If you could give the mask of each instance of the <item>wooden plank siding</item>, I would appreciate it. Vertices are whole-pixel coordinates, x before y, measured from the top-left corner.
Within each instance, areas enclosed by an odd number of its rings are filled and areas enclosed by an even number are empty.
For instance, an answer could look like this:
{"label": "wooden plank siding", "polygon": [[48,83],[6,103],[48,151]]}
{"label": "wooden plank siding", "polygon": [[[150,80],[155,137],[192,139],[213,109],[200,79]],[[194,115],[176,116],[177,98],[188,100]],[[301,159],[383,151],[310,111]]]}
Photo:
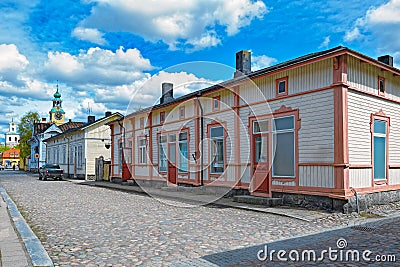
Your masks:
{"label": "wooden plank siding", "polygon": [[299,186],[317,187],[330,188],[334,188],[334,167],[332,166],[299,166]]}
{"label": "wooden plank siding", "polygon": [[370,187],[372,183],[371,179],[372,175],[372,168],[350,168],[349,171],[349,187],[352,188],[363,188]]}

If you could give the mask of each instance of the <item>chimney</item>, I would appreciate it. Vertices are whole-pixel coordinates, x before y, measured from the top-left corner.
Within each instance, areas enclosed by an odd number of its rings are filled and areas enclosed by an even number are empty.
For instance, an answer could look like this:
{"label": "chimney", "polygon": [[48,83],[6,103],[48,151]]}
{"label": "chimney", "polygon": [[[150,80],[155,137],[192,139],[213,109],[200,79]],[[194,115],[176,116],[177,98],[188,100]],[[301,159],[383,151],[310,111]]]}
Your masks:
{"label": "chimney", "polygon": [[89,115],[88,118],[88,122],[87,120],[88,124],[94,123],[92,122],[95,122],[95,116]]}
{"label": "chimney", "polygon": [[69,122],[72,122],[72,119],[69,119]]}
{"label": "chimney", "polygon": [[106,111],[105,113],[105,117],[108,117],[112,115],[112,112],[110,111]]}
{"label": "chimney", "polygon": [[244,75],[246,75],[250,73],[251,71],[251,52],[246,50],[243,50],[236,53],[236,71],[234,74],[234,78]]}
{"label": "chimney", "polygon": [[42,118],[41,120],[42,122],[46,122],[46,118]]}
{"label": "chimney", "polygon": [[160,99],[160,104],[163,104],[168,102],[174,99],[173,94],[173,84],[171,83],[162,83],[162,95]]}
{"label": "chimney", "polygon": [[378,57],[378,61],[379,61],[392,67],[393,67],[393,57],[389,55],[386,55]]}

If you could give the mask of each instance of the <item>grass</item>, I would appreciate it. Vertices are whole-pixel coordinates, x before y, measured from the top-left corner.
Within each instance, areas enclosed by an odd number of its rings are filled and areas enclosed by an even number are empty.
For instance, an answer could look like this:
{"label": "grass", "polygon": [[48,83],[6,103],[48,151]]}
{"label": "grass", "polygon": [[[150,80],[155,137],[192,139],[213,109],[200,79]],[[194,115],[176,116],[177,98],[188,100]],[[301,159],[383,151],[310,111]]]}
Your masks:
{"label": "grass", "polygon": [[384,216],[383,216],[369,212],[360,212],[360,217],[365,218],[384,218]]}

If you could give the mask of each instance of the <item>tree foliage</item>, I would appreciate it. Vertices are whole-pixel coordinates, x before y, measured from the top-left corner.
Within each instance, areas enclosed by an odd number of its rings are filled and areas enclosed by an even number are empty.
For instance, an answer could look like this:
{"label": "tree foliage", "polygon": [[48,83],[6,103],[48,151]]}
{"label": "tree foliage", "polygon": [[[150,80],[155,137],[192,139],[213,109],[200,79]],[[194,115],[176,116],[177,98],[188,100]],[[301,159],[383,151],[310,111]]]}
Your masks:
{"label": "tree foliage", "polygon": [[2,144],[0,144],[0,152],[3,152],[7,150],[11,149],[11,148]]}
{"label": "tree foliage", "polygon": [[19,143],[18,147],[20,150],[20,156],[21,158],[25,158],[26,156],[30,155],[30,145],[27,141],[32,137],[32,133],[33,127],[35,122],[39,122],[40,121],[40,117],[38,113],[36,112],[28,112],[21,118],[21,122],[19,123],[18,124],[18,131],[20,135],[20,145]]}

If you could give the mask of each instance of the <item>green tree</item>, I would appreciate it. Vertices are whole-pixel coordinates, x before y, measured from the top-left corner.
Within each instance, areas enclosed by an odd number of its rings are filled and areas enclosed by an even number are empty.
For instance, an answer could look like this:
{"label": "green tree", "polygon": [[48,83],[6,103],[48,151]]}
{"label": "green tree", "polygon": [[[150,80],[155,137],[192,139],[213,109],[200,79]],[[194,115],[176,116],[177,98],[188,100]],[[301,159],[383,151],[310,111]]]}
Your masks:
{"label": "green tree", "polygon": [[20,150],[20,156],[23,160],[26,156],[30,155],[30,145],[27,141],[32,137],[32,133],[33,127],[35,122],[39,122],[40,118],[39,114],[36,112],[28,112],[21,118],[21,122],[19,123],[18,124],[18,131],[20,135],[20,145],[19,143],[18,147]]}
{"label": "green tree", "polygon": [[0,144],[0,152],[3,152],[7,150],[11,149],[11,148],[2,144]]}

